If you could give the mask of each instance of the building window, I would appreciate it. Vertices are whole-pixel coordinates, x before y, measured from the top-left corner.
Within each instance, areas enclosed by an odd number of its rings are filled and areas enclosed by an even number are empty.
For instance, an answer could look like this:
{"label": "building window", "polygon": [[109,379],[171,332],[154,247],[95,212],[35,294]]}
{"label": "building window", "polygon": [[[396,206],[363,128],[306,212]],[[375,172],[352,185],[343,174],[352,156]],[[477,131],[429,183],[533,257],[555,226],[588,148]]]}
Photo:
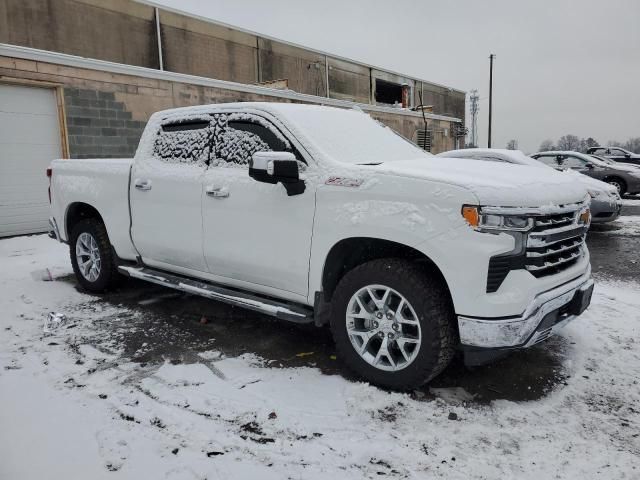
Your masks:
{"label": "building window", "polygon": [[375,94],[375,99],[376,103],[392,104],[402,104],[402,85],[400,84],[387,81],[380,79],[376,79]]}

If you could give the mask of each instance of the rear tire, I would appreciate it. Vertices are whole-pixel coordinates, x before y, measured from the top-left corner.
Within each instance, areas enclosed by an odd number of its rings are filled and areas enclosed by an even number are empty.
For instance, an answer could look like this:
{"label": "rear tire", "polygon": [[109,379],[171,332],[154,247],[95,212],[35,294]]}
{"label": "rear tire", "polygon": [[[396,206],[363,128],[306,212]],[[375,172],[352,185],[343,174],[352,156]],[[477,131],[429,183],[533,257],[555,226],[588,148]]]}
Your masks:
{"label": "rear tire", "polygon": [[122,281],[124,277],[118,273],[116,260],[109,241],[105,226],[100,220],[92,218],[79,221],[72,229],[70,237],[70,256],[73,269],[78,281],[83,288],[92,292],[103,292],[117,287]]}
{"label": "rear tire", "polygon": [[348,367],[361,377],[373,384],[399,390],[413,389],[429,381],[443,371],[453,358],[457,341],[454,313],[448,292],[440,279],[428,274],[415,263],[400,259],[389,258],[370,261],[351,270],[341,279],[335,291],[332,303],[331,329],[338,353]]}

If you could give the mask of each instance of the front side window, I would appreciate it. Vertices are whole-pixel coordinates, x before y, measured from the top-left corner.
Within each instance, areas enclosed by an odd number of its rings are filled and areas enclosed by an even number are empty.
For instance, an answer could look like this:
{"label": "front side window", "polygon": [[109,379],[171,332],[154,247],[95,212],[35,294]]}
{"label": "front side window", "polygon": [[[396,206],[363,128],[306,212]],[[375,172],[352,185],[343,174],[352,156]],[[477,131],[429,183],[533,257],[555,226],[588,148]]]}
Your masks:
{"label": "front side window", "polygon": [[574,169],[580,169],[585,168],[587,162],[579,158],[572,156],[567,156],[562,159],[562,166]]}
{"label": "front side window", "polygon": [[620,149],[614,148],[615,149],[611,149],[611,155],[618,157],[623,157],[627,154],[626,153],[625,151]]}
{"label": "front side window", "polygon": [[195,164],[204,165],[208,163],[212,144],[213,129],[209,118],[200,118],[198,119],[183,119],[178,122],[167,123],[162,125],[154,142],[153,153],[154,158],[170,163]]}
{"label": "front side window", "polygon": [[211,164],[212,166],[227,167],[248,168],[250,160],[254,153],[262,151],[288,151],[294,153],[291,144],[274,125],[258,115],[237,113],[221,114],[216,119],[217,128],[215,134],[215,150]]}
{"label": "front side window", "polygon": [[537,160],[542,162],[543,163],[552,167],[556,168],[559,166],[556,155],[541,155],[536,158]]}

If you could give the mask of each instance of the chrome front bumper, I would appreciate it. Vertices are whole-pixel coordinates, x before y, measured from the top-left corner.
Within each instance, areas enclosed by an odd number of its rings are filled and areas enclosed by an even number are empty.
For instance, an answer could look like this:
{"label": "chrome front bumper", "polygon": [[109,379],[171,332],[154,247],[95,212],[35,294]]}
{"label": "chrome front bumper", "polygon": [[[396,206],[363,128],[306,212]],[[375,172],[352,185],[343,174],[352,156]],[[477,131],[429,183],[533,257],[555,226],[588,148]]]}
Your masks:
{"label": "chrome front bumper", "polygon": [[[533,345],[547,338],[556,331],[578,316],[589,304],[594,283],[590,270],[583,275],[563,285],[538,295],[521,316],[492,319],[458,316],[459,333],[462,347],[469,347],[477,349],[502,349],[525,348]],[[578,300],[583,303],[577,307],[572,304]]]}

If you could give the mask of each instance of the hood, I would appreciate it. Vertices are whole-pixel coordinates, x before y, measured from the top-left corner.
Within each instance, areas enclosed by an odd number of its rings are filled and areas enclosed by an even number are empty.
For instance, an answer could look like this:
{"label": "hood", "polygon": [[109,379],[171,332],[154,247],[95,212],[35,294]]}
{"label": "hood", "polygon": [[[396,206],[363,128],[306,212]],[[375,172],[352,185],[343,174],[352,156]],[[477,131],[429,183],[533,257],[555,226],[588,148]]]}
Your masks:
{"label": "hood", "polygon": [[611,194],[617,193],[617,189],[613,186],[607,183],[588,176],[576,171],[568,169],[568,170],[559,171],[561,174],[574,179],[582,184],[589,190],[595,190],[604,191]]}
{"label": "hood", "polygon": [[618,170],[628,172],[638,173],[639,168],[636,166],[631,164],[627,165],[622,162],[617,161],[615,165],[607,164],[607,167],[614,170]]}
{"label": "hood", "polygon": [[424,159],[402,160],[385,163],[373,168],[388,174],[422,179],[450,184],[465,188],[474,193],[481,205],[490,206],[537,207],[582,202],[588,194],[585,185],[574,177],[561,174],[551,169],[544,169],[536,167],[503,163],[485,162],[456,158],[447,159],[439,158],[422,158]]}

